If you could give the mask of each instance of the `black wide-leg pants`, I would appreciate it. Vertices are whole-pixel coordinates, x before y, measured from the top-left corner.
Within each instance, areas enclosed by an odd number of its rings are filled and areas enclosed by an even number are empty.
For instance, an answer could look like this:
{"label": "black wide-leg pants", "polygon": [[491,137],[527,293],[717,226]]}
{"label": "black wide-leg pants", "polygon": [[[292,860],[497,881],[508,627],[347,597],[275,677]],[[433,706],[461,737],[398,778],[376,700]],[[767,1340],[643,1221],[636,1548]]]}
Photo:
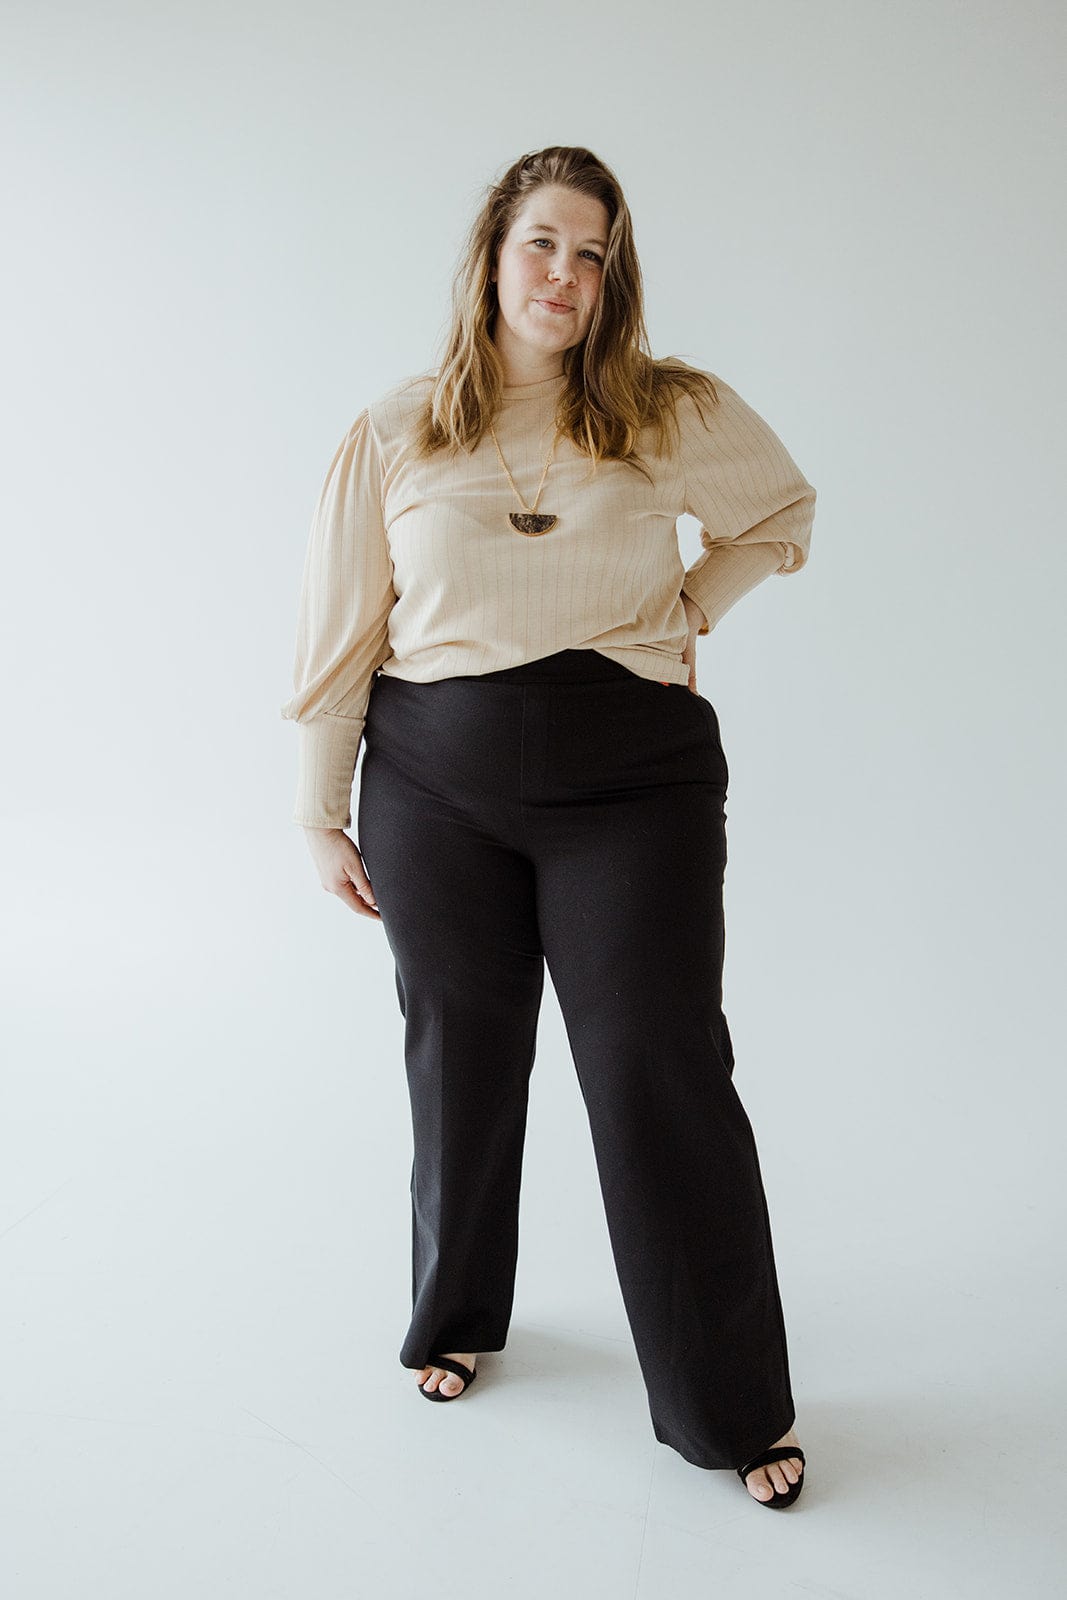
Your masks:
{"label": "black wide-leg pants", "polygon": [[589,1121],[615,1266],[647,1393],[655,1437],[700,1467],[732,1469],[785,1434],[794,1421],[786,1342],[765,1194],[751,1125],[732,1080],[733,1052],[722,1000],[726,763],[713,704],[684,685],[647,680],[593,649],[581,648],[488,674],[417,683],[379,672],[373,679],[365,726],[357,815],[358,841],[395,963],[412,1115],[413,1310],[399,1361],[416,1370],[448,1350],[503,1350],[513,1306],[523,1145],[545,961],[559,1001]]}

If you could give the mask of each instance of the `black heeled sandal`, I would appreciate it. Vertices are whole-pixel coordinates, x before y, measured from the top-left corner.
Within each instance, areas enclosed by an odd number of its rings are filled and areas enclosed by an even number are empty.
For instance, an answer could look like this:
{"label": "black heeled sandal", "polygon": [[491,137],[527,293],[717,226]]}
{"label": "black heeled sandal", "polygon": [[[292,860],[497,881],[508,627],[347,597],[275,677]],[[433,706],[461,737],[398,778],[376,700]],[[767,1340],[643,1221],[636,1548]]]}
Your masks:
{"label": "black heeled sandal", "polygon": [[758,1500],[756,1496],[749,1495],[759,1504],[772,1509],[780,1509],[789,1506],[798,1498],[804,1483],[806,1460],[803,1450],[798,1446],[774,1446],[758,1454],[743,1466],[736,1469],[739,1476],[744,1483],[747,1475],[757,1468],[792,1457],[799,1458],[802,1464],[799,1478],[795,1484],[790,1485],[787,1492],[781,1493],[771,1484],[772,1498],[768,1500]]}
{"label": "black heeled sandal", "polygon": [[418,1385],[419,1391],[427,1400],[445,1402],[459,1398],[465,1393],[477,1376],[477,1369],[471,1369],[462,1363],[443,1356],[433,1356],[425,1364],[444,1370],[464,1379],[464,1388],[456,1395],[440,1393],[440,1385],[433,1391],[426,1390],[422,1385]]}

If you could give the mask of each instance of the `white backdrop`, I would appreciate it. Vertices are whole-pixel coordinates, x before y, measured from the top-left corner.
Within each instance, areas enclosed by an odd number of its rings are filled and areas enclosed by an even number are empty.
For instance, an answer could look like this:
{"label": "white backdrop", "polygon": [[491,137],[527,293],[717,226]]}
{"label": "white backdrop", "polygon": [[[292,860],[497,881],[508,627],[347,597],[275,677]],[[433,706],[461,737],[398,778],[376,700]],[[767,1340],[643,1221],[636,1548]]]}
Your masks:
{"label": "white backdrop", "polygon": [[[244,1594],[420,1593],[431,1567],[440,1593],[538,1594],[581,1573],[587,1593],[658,1595],[719,1576],[778,1597],[786,1574],[818,1594],[899,1595],[904,1554],[914,1595],[1002,1595],[1008,1576],[1049,1593],[1058,1487],[1050,1464],[1062,1387],[1062,1051],[1064,428],[1062,7],[1036,2],[638,4],[592,0],[581,8],[241,3],[8,4],[3,8],[4,336],[4,1088],[0,1212],[9,1311],[0,1324],[13,1594],[105,1596],[182,1593],[207,1572]],[[299,579],[312,506],[337,441],[365,403],[439,355],[460,241],[486,185],[521,153],[549,143],[588,144],[619,175],[635,218],[653,349],[716,371],[770,422],[819,492],[810,563],[746,596],[699,647],[699,686],[717,707],[729,764],[726,1007],[770,1202],[809,1486],[786,1535],[726,1484],[653,1446],[609,1253],[583,1111],[550,986],[533,1080],[515,1333],[480,1411],[424,1415],[396,1358],[409,1307],[407,1107],[399,1013],[384,930],[323,894],[292,810],[297,737],[278,709],[289,694]],[[517,1503],[552,1517],[557,1543],[528,1547]],[[683,556],[697,553],[697,524],[682,520]]]}

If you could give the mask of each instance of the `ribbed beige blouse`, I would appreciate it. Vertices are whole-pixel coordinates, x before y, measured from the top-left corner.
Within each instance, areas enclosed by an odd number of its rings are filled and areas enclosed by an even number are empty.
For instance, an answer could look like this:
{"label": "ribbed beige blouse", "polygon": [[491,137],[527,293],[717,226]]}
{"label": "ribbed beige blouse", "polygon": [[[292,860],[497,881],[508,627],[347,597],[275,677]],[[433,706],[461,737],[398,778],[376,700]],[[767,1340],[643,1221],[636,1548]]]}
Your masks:
{"label": "ribbed beige blouse", "polygon": [[[520,507],[488,433],[473,452],[415,460],[403,437],[433,381],[428,373],[399,383],[359,413],[334,453],[312,518],[300,596],[293,692],[280,711],[300,728],[298,791],[292,820],[305,827],[349,827],[352,783],[375,671],[417,682],[494,671],[570,648],[594,648],[645,678],[686,684],[690,671],[681,658],[688,636],[682,591],[701,607],[708,632],[737,600],[770,574],[796,572],[807,561],[816,494],[773,430],[723,379],[710,372],[721,399],[717,407],[704,406],[706,425],[689,395],[678,398],[679,445],[657,454],[651,427],[638,446],[654,482],[618,461],[602,461],[592,477],[589,462],[568,440],[559,440],[537,509],[559,517],[551,531],[525,537],[508,520]],[[504,458],[526,501],[532,504],[551,443],[560,376],[505,388],[494,426]],[[676,519],[685,512],[701,520],[702,555],[687,570],[682,567]]]}

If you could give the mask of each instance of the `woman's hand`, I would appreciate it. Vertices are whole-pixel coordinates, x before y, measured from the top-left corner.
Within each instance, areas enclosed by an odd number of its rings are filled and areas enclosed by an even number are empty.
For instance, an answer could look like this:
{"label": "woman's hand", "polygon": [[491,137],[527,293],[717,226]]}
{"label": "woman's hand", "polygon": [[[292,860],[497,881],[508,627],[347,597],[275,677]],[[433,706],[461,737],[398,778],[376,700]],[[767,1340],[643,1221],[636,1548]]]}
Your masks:
{"label": "woman's hand", "polygon": [[681,658],[689,668],[689,676],[688,687],[692,693],[698,694],[696,679],[696,639],[699,629],[704,625],[705,617],[699,606],[684,593],[682,599],[689,629],[687,642]]}
{"label": "woman's hand", "polygon": [[365,871],[361,855],[354,841],[340,828],[317,828],[305,827],[304,831],[324,889],[332,893],[360,914],[381,921],[375,895]]}

